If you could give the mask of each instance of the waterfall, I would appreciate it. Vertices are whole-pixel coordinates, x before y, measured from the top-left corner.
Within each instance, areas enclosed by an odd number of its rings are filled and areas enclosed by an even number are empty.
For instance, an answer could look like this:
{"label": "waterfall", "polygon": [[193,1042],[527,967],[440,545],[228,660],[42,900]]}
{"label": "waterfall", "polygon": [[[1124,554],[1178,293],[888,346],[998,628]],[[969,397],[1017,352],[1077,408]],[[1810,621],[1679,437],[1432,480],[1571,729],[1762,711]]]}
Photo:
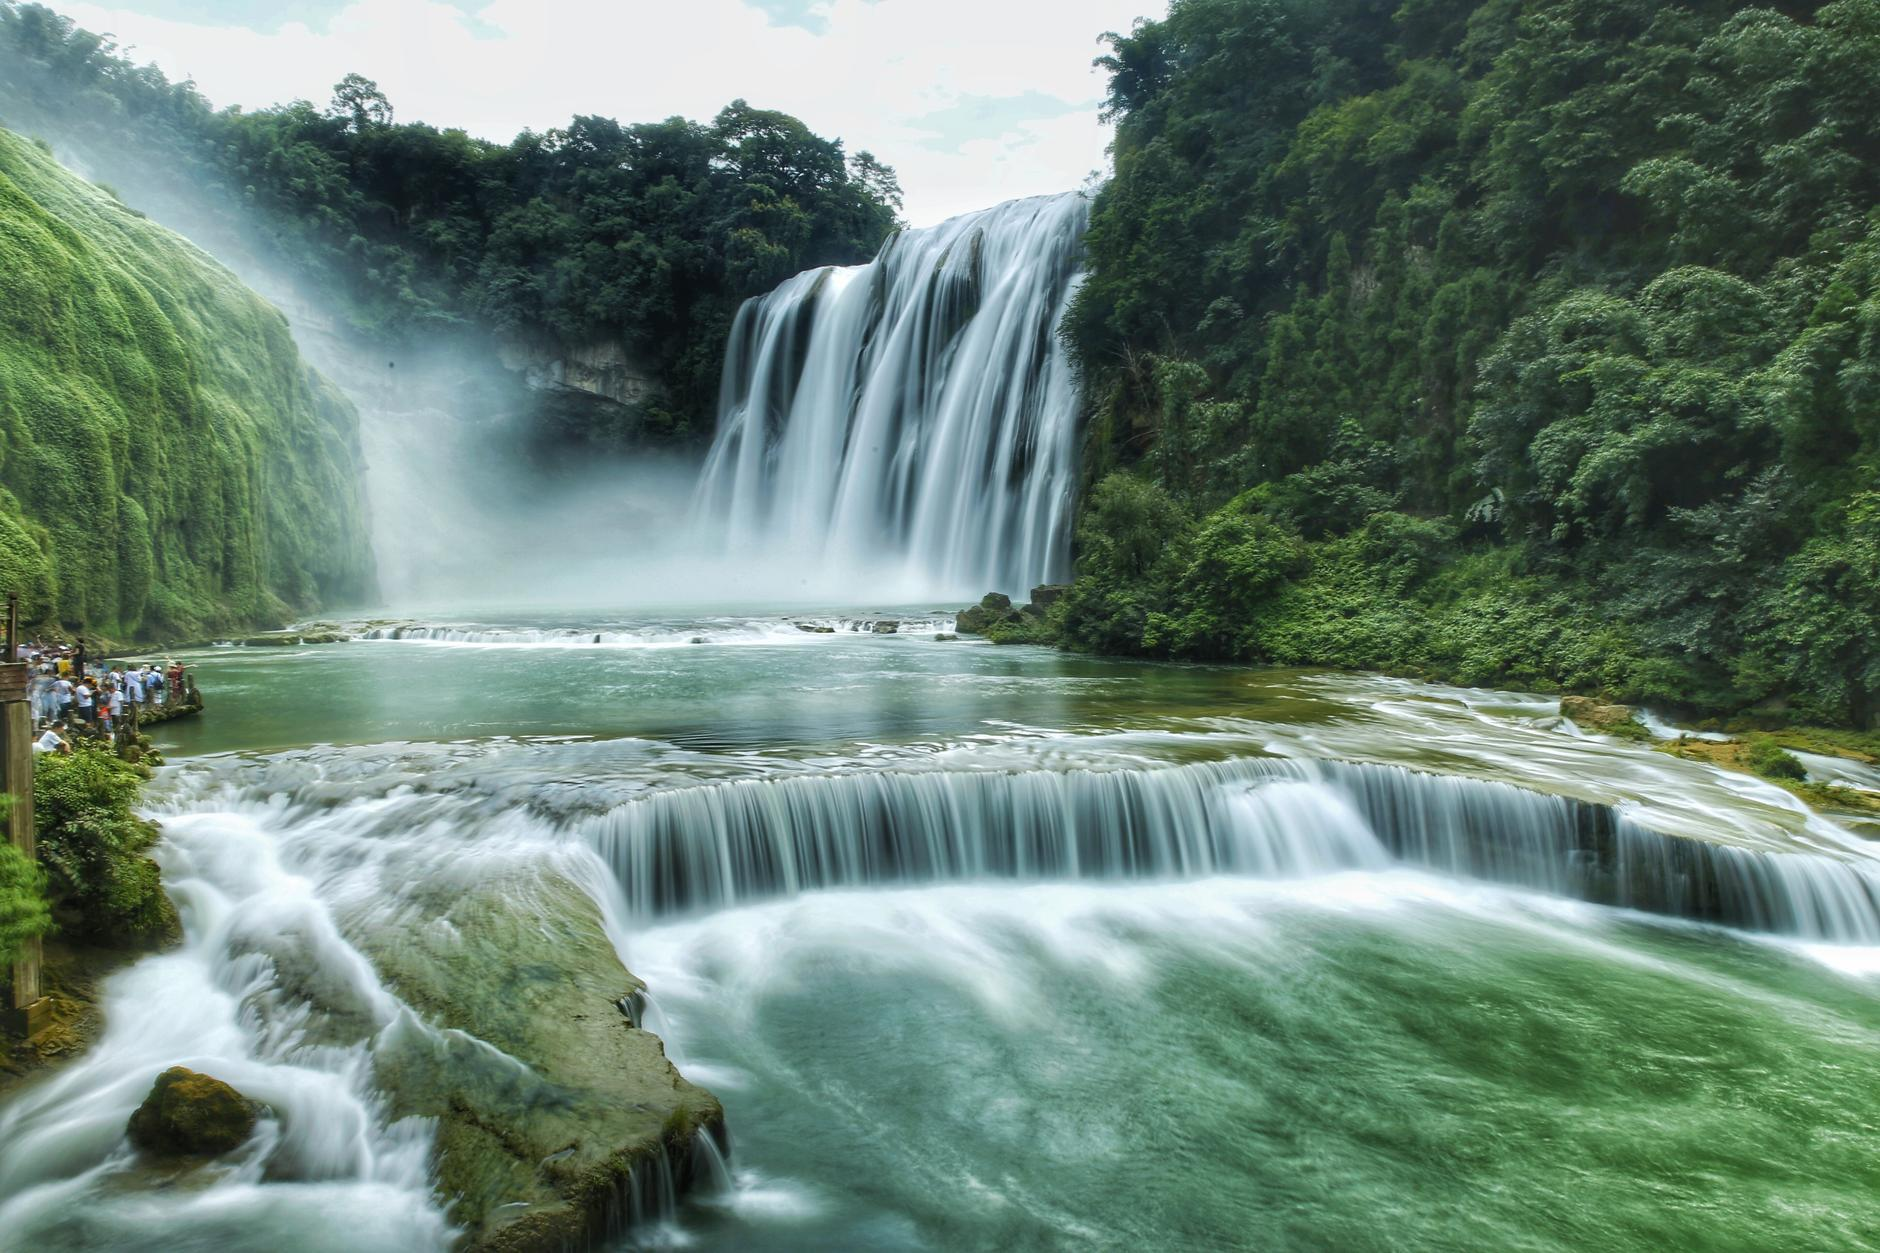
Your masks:
{"label": "waterfall", "polygon": [[1663,834],[1631,822],[1611,807],[1501,784],[1371,764],[1281,759],[1246,759],[1153,769],[879,772],[738,781],[683,788],[635,799],[587,821],[586,833],[613,869],[631,911],[642,918],[697,912],[819,889],[966,880],[1167,879],[1236,875],[1268,877],[1376,869],[1392,862],[1679,917],[1829,941],[1880,944],[1880,866],[1813,851],[1769,852]]}
{"label": "waterfall", "polygon": [[1088,208],[1080,193],[1014,202],[892,237],[871,265],[803,273],[740,310],[727,348],[716,438],[699,483],[694,521],[742,554],[774,554],[800,568],[843,573],[874,593],[887,584],[920,594],[976,596],[991,586],[1016,594],[1067,574],[1078,396],[1070,362],[1055,332],[1077,284]]}

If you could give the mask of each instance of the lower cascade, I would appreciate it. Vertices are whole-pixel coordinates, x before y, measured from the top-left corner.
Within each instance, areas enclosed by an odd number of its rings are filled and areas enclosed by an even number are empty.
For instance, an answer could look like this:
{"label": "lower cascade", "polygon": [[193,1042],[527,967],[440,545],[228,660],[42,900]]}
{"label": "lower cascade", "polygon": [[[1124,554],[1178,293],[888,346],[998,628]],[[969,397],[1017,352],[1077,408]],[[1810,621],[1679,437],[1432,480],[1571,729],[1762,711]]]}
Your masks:
{"label": "lower cascade", "polygon": [[1815,852],[1766,852],[1658,833],[1606,806],[1508,785],[1372,764],[1254,758],[1146,770],[868,773],[730,782],[663,792],[619,806],[589,823],[589,835],[619,881],[630,909],[641,918],[695,912],[820,889],[981,879],[1170,879],[1225,875],[1285,877],[1382,868],[1394,862],[1601,903],[1761,931],[1838,942],[1880,944],[1880,868]]}
{"label": "lower cascade", "polygon": [[1087,202],[1075,193],[1017,201],[893,237],[871,265],[806,272],[742,308],[726,351],[717,436],[700,481],[696,513],[701,529],[721,528],[734,551],[779,551],[845,574],[900,578],[912,589],[978,594],[987,584],[1014,592],[1061,578],[1068,568],[1078,392],[1057,328],[1078,282]]}

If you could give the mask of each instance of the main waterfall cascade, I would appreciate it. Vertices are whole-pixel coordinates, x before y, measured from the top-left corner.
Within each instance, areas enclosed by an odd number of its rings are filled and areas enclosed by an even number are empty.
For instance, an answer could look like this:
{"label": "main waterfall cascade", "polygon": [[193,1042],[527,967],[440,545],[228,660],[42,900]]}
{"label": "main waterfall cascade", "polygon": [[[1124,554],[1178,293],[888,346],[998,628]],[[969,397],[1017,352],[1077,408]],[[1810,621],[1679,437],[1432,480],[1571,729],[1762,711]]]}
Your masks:
{"label": "main waterfall cascade", "polygon": [[1081,244],[1089,209],[1081,193],[1017,201],[893,237],[869,266],[808,271],[741,309],[728,344],[716,437],[701,478],[695,509],[696,523],[740,553],[773,554],[872,590],[888,585],[905,595],[977,595],[990,586],[1016,593],[1066,575],[1079,398],[1072,368],[1056,331],[1080,278]]}

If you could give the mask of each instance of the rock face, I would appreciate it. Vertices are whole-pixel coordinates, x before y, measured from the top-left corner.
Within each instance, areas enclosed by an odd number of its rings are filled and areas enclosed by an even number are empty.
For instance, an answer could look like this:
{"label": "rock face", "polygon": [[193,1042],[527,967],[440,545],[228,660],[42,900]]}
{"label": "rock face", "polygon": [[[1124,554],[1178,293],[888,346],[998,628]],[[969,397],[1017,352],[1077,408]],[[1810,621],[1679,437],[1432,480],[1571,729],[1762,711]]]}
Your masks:
{"label": "rock face", "polygon": [[873,624],[871,629],[874,634],[899,634],[900,625],[899,621],[878,621]]}
{"label": "rock face", "polygon": [[1042,585],[1032,588],[1030,606],[1042,613],[1047,611],[1069,591],[1069,585]]}
{"label": "rock face", "polygon": [[256,1106],[224,1081],[176,1066],[160,1074],[144,1102],[132,1116],[128,1128],[130,1139],[140,1150],[161,1156],[217,1156],[239,1147],[253,1132],[257,1119]]}
{"label": "rock face", "polygon": [[436,1160],[439,1193],[465,1235],[465,1247],[480,1250],[552,1250],[587,1247],[626,1216],[627,1199],[644,1180],[669,1169],[675,1188],[684,1189],[697,1135],[722,1129],[723,1110],[712,1095],[686,1081],[671,1064],[658,1037],[638,1028],[627,1011],[645,986],[622,967],[590,897],[547,870],[494,876],[469,891],[439,889],[411,903],[429,924],[400,929],[398,942],[373,951],[374,962],[398,994],[444,1032],[406,1035],[381,1048],[376,1074],[396,1113],[437,1119]]}
{"label": "rock face", "polygon": [[501,345],[500,358],[506,368],[520,373],[532,390],[576,392],[620,406],[636,406],[660,394],[660,385],[651,368],[636,360],[622,343],[610,340],[569,348],[542,341],[507,341]]}

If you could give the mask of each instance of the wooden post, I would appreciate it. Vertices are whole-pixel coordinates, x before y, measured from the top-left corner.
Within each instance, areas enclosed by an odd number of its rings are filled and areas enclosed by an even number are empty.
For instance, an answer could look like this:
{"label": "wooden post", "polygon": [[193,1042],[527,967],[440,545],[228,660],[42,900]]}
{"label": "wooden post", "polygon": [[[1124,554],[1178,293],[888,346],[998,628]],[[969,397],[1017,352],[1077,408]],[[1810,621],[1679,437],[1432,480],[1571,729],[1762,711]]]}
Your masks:
{"label": "wooden post", "polygon": [[[11,842],[31,860],[37,856],[33,801],[33,730],[30,703],[30,670],[19,658],[18,596],[9,594],[7,604],[5,661],[0,663],[0,789],[13,799],[5,815],[6,833]],[[43,995],[41,985],[41,942],[36,936],[28,942],[11,968],[11,1001],[6,1007],[6,1026],[28,1039],[49,1024],[50,1003]]]}

